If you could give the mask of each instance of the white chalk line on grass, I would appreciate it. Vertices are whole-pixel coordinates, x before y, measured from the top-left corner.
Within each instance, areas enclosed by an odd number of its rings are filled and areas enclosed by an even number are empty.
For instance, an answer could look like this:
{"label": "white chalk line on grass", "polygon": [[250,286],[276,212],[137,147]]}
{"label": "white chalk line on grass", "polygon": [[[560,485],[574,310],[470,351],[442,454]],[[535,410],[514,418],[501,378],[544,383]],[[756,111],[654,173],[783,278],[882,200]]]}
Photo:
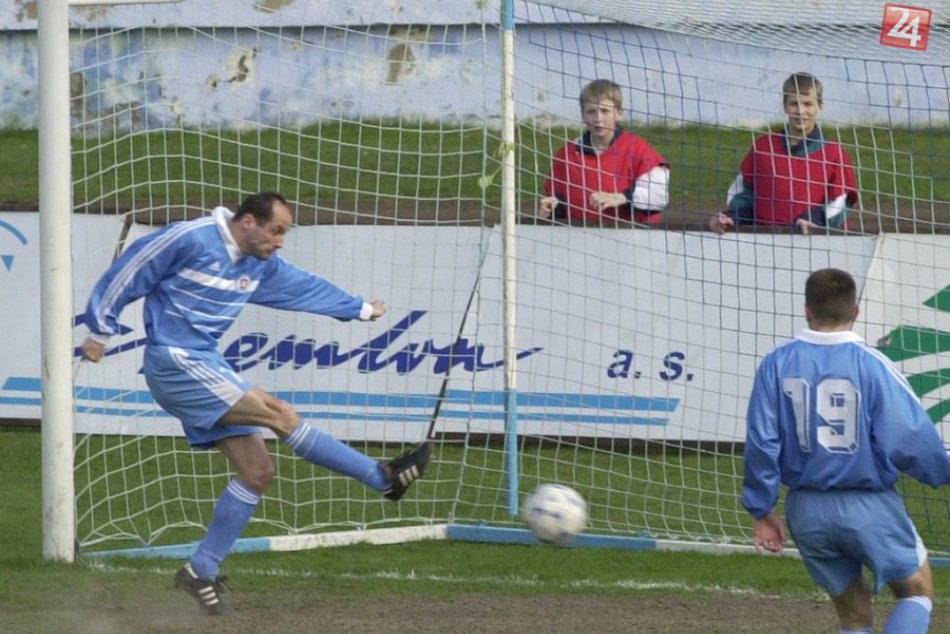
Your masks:
{"label": "white chalk line on grass", "polygon": [[[278,578],[299,579],[389,580],[403,582],[417,581],[464,585],[480,585],[501,587],[512,586],[531,588],[540,587],[576,589],[651,591],[671,591],[679,593],[710,594],[768,599],[802,599],[802,595],[778,594],[765,594],[760,589],[716,584],[695,584],[679,581],[643,581],[632,579],[620,579],[608,582],[592,579],[577,579],[567,582],[552,582],[533,577],[509,576],[478,576],[419,574],[415,572],[383,571],[367,574],[348,573],[337,575],[307,571],[290,571],[278,568],[249,568],[230,566],[227,571],[233,578],[235,573]],[[90,561],[89,567],[98,571],[130,573],[150,572],[155,574],[172,575],[178,569],[154,567],[144,569],[110,565],[100,561]],[[813,596],[803,598],[828,599],[823,593],[817,592]]]}

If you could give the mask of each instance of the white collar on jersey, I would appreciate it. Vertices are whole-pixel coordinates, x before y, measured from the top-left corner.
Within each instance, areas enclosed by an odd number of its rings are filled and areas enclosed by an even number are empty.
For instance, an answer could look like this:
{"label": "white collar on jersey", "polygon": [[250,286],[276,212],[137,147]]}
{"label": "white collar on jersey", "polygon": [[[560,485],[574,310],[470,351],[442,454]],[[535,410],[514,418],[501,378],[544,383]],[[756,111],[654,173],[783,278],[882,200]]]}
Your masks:
{"label": "white collar on jersey", "polygon": [[229,228],[229,223],[235,214],[224,206],[218,206],[213,209],[212,214],[233,264],[245,257],[236,242]]}
{"label": "white collar on jersey", "polygon": [[863,338],[853,331],[837,331],[831,332],[817,331],[807,328],[803,328],[795,338],[806,342],[818,345],[832,345],[851,342],[856,343],[864,343]]}

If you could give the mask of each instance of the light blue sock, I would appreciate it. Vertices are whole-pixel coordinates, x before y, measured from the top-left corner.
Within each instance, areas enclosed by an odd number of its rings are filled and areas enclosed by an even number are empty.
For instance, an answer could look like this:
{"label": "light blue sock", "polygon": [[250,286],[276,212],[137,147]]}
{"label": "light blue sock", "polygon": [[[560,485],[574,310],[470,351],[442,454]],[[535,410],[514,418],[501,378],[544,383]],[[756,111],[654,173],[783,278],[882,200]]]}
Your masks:
{"label": "light blue sock", "polygon": [[220,497],[214,511],[214,516],[206,534],[189,562],[198,578],[212,581],[217,575],[221,561],[228,554],[250,520],[260,500],[259,494],[237,480],[232,480]]}
{"label": "light blue sock", "polygon": [[874,627],[870,626],[866,628],[856,629],[840,629],[838,634],[873,634],[873,628]]}
{"label": "light blue sock", "polygon": [[314,464],[348,476],[380,492],[387,490],[390,484],[377,461],[359,452],[329,435],[321,432],[307,423],[302,423],[283,440],[297,455]]}
{"label": "light blue sock", "polygon": [[925,634],[928,630],[931,618],[932,602],[929,598],[922,596],[912,596],[900,600],[890,613],[882,634]]}

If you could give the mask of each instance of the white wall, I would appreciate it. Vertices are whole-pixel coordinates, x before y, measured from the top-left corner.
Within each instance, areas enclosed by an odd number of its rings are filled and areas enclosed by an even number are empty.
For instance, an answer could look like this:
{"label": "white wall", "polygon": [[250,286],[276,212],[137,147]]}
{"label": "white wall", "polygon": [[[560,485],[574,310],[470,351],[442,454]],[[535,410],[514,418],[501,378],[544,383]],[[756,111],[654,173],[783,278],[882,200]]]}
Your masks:
{"label": "white wall", "polygon": [[[490,119],[498,117],[499,57],[497,3],[453,2],[402,3],[355,0],[349,2],[189,0],[176,4],[72,8],[73,28],[146,25],[147,31],[119,29],[96,40],[72,45],[72,65],[77,83],[81,75],[86,91],[101,90],[95,100],[76,107],[74,123],[135,107],[134,126],[211,125],[237,128],[268,124],[293,127],[326,118],[401,117],[433,120]],[[815,73],[826,83],[826,120],[844,123],[947,125],[950,121],[950,80],[943,60],[925,54],[904,56],[904,63],[836,58],[811,49],[795,53],[671,33],[649,28],[559,24],[565,13],[530,15],[522,10],[516,30],[518,116],[577,120],[576,92],[592,77],[611,77],[629,90],[629,114],[634,121],[754,126],[783,118],[778,97],[783,78],[798,69]],[[0,80],[5,87],[0,102],[0,128],[35,128],[37,121],[35,3],[19,0],[0,0]],[[869,58],[878,53],[879,24],[858,24],[840,35],[867,47]],[[280,38],[266,38],[254,31],[228,25],[254,24],[271,29],[295,25]],[[196,34],[171,28],[178,24],[206,27]],[[395,63],[407,50],[412,62]],[[321,44],[315,47],[300,46],[301,41]],[[484,43],[480,25],[486,23]]]}

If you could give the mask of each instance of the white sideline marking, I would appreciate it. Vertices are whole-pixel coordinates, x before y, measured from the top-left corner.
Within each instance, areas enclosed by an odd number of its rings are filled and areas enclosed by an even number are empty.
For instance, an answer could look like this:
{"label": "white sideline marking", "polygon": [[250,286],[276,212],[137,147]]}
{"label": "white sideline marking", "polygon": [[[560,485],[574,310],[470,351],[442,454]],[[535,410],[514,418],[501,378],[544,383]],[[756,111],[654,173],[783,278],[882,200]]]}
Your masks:
{"label": "white sideline marking", "polygon": [[[547,587],[569,589],[588,588],[600,590],[622,589],[643,591],[664,590],[686,593],[699,593],[771,599],[803,598],[799,595],[765,594],[760,589],[668,581],[645,582],[632,579],[622,579],[606,582],[590,579],[579,579],[562,583],[551,583],[542,581],[535,577],[506,576],[502,577],[491,577],[428,574],[422,575],[413,572],[383,571],[371,574],[355,574],[329,575],[321,572],[305,571],[292,572],[279,568],[247,568],[233,565],[228,566],[229,577],[244,574],[276,578],[334,580],[332,579],[359,580],[379,579],[406,582],[433,582],[449,584],[494,586]],[[91,569],[106,572],[139,573],[144,571],[162,575],[173,575],[176,568],[153,567],[149,568],[135,568],[122,566],[108,565],[99,560],[94,560],[87,563]],[[827,595],[816,590],[812,599],[827,600]]]}

